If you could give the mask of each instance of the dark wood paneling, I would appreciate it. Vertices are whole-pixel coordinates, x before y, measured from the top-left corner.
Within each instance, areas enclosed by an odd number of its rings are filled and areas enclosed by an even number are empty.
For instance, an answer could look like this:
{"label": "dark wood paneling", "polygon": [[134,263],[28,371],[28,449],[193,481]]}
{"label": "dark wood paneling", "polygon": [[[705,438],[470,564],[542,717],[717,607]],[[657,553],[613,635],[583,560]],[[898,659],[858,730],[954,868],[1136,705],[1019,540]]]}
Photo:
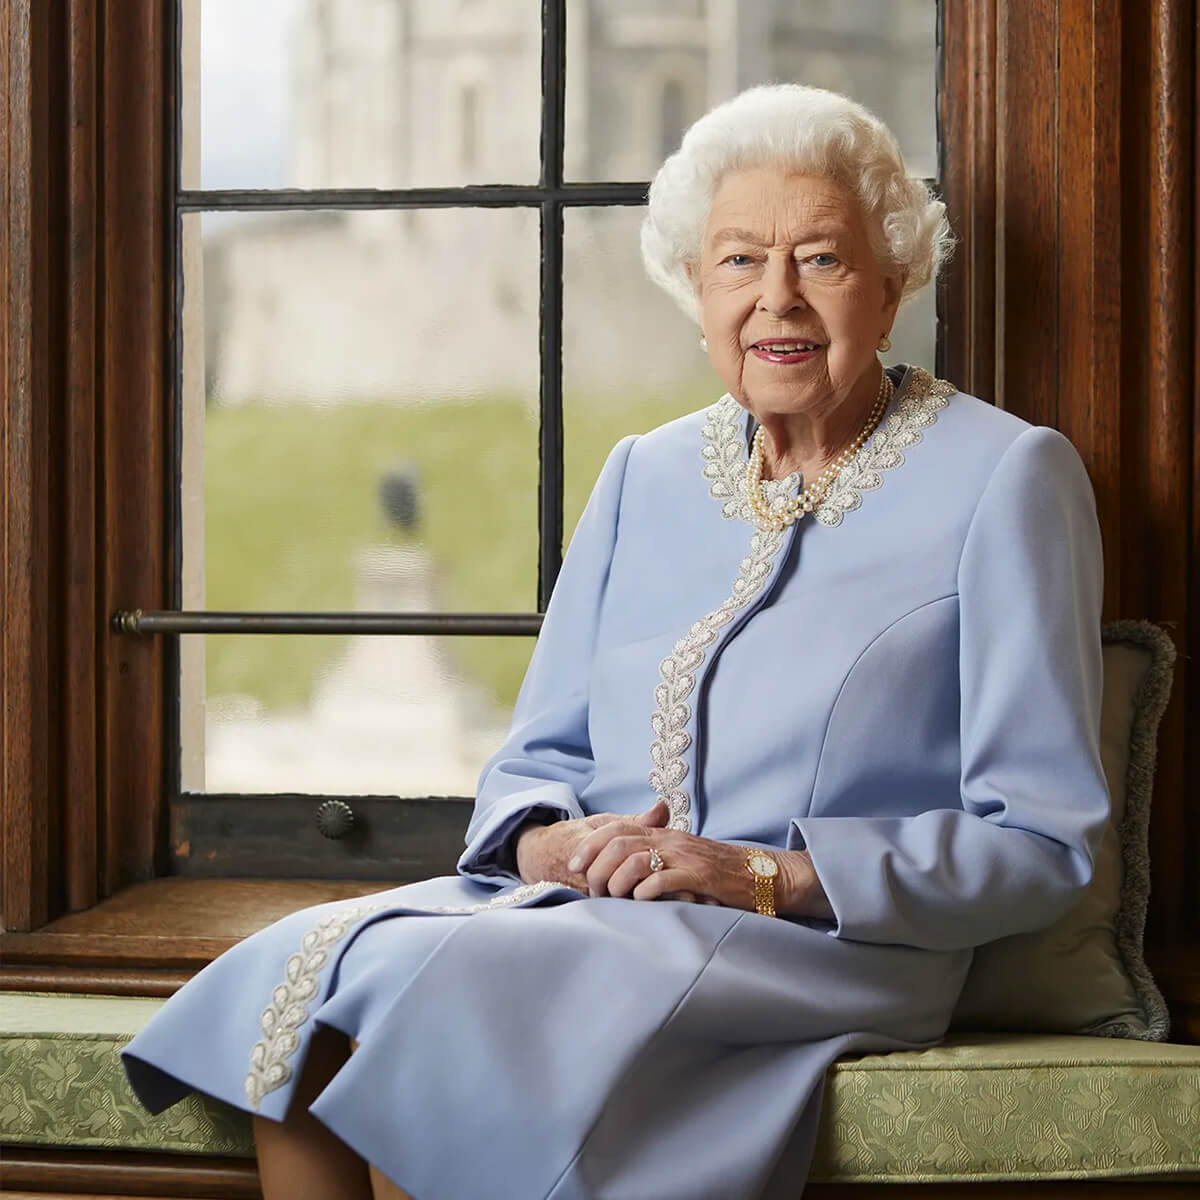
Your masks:
{"label": "dark wood paneling", "polygon": [[72,910],[86,908],[98,900],[97,843],[96,666],[97,646],[96,567],[96,405],[70,402],[72,397],[93,398],[97,380],[97,227],[99,193],[97,163],[97,7],[91,0],[69,0],[66,12],[66,204],[62,219],[66,245],[64,278],[65,329],[61,485],[59,492],[63,507],[63,668],[61,685],[63,806],[66,906]]}
{"label": "dark wood paneling", "polygon": [[1191,433],[1194,421],[1193,270],[1194,230],[1195,167],[1191,156],[1195,111],[1194,0],[1155,0],[1124,6],[1122,97],[1122,319],[1120,387],[1109,403],[1120,404],[1119,446],[1128,467],[1121,474],[1123,525],[1120,531],[1119,595],[1123,612],[1162,622],[1180,649],[1173,697],[1161,728],[1151,844],[1154,878],[1150,930],[1154,939],[1171,942],[1200,936],[1188,866],[1200,856],[1200,816],[1193,802],[1199,782],[1187,773],[1185,727],[1196,720],[1195,647],[1189,636],[1200,595],[1188,594],[1190,513],[1195,501],[1192,492]]}
{"label": "dark wood paneling", "polygon": [[1058,6],[1052,3],[1028,3],[1023,0],[997,0],[997,41],[995,218],[996,350],[993,400],[1036,424],[1058,424],[1059,374],[1053,349],[1060,295],[1056,247],[1060,161],[1056,67],[1061,33]]}
{"label": "dark wood paneling", "polygon": [[[100,156],[105,220],[102,254],[103,360],[101,369],[102,541],[105,550],[99,608],[106,615],[124,607],[165,607],[168,599],[165,520],[167,487],[166,424],[170,323],[168,247],[168,169],[165,132],[170,70],[168,7],[157,0],[108,0],[102,7],[103,84],[100,110],[104,137]],[[164,689],[162,640],[122,637],[107,633],[102,644],[103,782],[101,895],[152,877],[163,867]]]}
{"label": "dark wood paneling", "polygon": [[0,241],[5,402],[3,407],[4,571],[0,655],[3,671],[2,788],[4,865],[3,914],[7,924],[28,928],[45,920],[53,908],[57,888],[51,810],[42,800],[52,786],[49,713],[52,690],[49,637],[53,588],[49,562],[43,552],[50,534],[48,329],[50,312],[46,225],[50,129],[46,69],[50,34],[35,0],[15,0],[0,7],[0,71],[6,115],[0,185],[6,234]]}
{"label": "dark wood paneling", "polygon": [[5,112],[0,193],[7,235],[0,243],[3,367],[4,603],[0,664],[3,680],[4,923],[11,929],[34,929],[64,910],[82,908],[130,881],[149,878],[162,864],[162,651],[158,641],[120,638],[108,631],[107,613],[125,604],[166,601],[164,540],[167,305],[167,161],[163,150],[169,45],[165,22],[172,7],[153,0],[14,0],[0,7],[0,70]]}
{"label": "dark wood paneling", "polygon": [[990,401],[995,399],[996,293],[995,269],[996,207],[996,0],[976,0],[970,4],[946,3],[941,4],[942,58],[942,84],[939,97],[939,147],[942,190],[959,244],[943,275],[940,300],[942,356],[941,374],[967,391]]}
{"label": "dark wood paneling", "polygon": [[[1119,404],[1113,403],[1121,367],[1120,80],[1121,61],[1120,12],[1116,5],[1095,5],[1085,14],[1063,5],[1064,17],[1059,26],[1057,103],[1058,145],[1057,197],[1050,211],[1055,213],[1058,295],[1048,336],[1029,359],[1032,370],[1040,354],[1056,364],[1055,424],[1077,447],[1088,466],[1095,488],[1098,513],[1107,548],[1105,609],[1111,613],[1118,604],[1125,458],[1120,439]],[[1012,396],[1012,407],[1028,417],[1020,397]]]}
{"label": "dark wood paneling", "polygon": [[[987,42],[989,4],[944,5],[943,127],[947,137],[971,137],[970,149],[948,145],[947,198],[962,247],[949,277],[947,362],[961,384],[1032,421],[1059,427],[1077,446],[1092,476],[1105,543],[1105,617],[1148,617],[1168,629],[1180,652],[1174,696],[1162,723],[1152,830],[1153,883],[1149,935],[1157,944],[1184,945],[1200,941],[1200,887],[1188,865],[1200,858],[1200,713],[1197,709],[1196,655],[1200,640],[1200,566],[1197,561],[1196,258],[1196,0],[1116,0],[1110,4],[1077,4],[1059,0],[995,0],[995,50]],[[989,150],[990,128],[975,116],[995,94],[995,155]],[[981,326],[993,288],[994,343]],[[994,198],[979,181],[994,178]]]}

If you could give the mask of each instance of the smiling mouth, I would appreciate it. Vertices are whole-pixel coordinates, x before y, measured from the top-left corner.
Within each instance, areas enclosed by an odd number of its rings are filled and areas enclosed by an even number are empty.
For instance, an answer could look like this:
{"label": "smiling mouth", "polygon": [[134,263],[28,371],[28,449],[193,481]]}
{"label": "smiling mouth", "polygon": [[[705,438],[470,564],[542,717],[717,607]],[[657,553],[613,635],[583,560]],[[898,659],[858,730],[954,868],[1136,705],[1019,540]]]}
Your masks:
{"label": "smiling mouth", "polygon": [[804,340],[783,340],[769,339],[752,343],[748,351],[761,361],[777,365],[793,365],[807,362],[823,347],[820,343]]}
{"label": "smiling mouth", "polygon": [[751,349],[780,354],[814,351],[821,348],[820,343],[802,340],[785,341],[781,340],[764,340],[751,344]]}

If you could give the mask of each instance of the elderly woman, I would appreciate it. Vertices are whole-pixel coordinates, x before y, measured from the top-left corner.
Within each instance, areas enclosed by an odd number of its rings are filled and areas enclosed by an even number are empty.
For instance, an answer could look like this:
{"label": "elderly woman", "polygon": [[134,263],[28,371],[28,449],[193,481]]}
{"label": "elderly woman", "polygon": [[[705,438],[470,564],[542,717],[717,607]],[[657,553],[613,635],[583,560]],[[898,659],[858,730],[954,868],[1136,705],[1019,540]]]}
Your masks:
{"label": "elderly woman", "polygon": [[653,182],[642,237],[647,270],[699,322],[711,361],[729,392],[707,409],[620,443],[610,455],[572,542],[504,744],[484,770],[459,874],[297,913],[233,949],[178,994],[125,1052],[133,1087],[155,1111],[196,1089],[254,1112],[267,1197],[369,1196],[367,1164],[421,1200],[651,1197],[678,1200],[794,1196],[808,1168],[826,1066],[842,1053],[929,1045],[943,1035],[976,944],[1048,923],[1080,896],[1108,807],[1098,756],[1100,551],[1090,483],[1071,445],[912,367],[884,370],[879,361],[900,304],[930,282],[949,239],[942,205],[907,176],[895,140],[878,120],[843,96],[779,85],[748,91],[697,121]]}

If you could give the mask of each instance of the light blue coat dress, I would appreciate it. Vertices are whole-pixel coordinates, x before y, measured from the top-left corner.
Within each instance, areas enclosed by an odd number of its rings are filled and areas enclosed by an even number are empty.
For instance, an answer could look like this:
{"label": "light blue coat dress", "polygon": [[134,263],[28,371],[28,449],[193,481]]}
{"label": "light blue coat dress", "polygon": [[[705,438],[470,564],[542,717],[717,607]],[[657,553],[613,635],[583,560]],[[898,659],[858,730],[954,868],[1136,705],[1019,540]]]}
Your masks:
{"label": "light blue coat dress", "polygon": [[[322,1122],[419,1200],[730,1200],[796,1195],[810,1160],[826,1066],[841,1053],[930,1044],[944,1033],[975,944],[1052,922],[1084,887],[1109,805],[1099,760],[1101,554],[1091,486],[1068,442],[908,368],[882,425],[815,514],[778,533],[752,526],[743,488],[750,420],[731,398],[614,448],[573,539],[504,744],[484,770],[459,874],[297,912],[235,947],[183,988],[124,1052],[136,1093],[155,1112],[195,1089],[274,1119],[285,1115],[315,1027],[335,1026],[361,1046],[312,1107]],[[522,885],[513,873],[512,832],[534,808],[570,816],[646,810],[658,795],[669,801],[672,826],[717,840],[809,850],[837,919],[785,919],[690,903],[591,899],[555,883]],[[768,485],[773,500],[795,488],[795,479]]]}

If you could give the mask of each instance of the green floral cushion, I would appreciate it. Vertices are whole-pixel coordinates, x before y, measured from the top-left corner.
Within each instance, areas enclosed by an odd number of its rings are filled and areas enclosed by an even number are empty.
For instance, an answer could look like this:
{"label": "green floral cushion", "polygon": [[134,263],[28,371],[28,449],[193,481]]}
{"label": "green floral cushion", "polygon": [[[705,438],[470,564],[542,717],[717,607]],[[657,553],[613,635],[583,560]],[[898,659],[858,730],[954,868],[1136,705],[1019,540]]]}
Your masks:
{"label": "green floral cushion", "polygon": [[[1195,1123],[1200,1107],[1200,1047],[1069,1036],[958,1035],[938,1048],[841,1060],[832,1067],[812,1175],[814,1181],[946,1182],[1041,1178],[1109,1178],[1200,1173],[1200,1146]],[[83,1148],[116,1148],[243,1156],[254,1153],[249,1118],[239,1111],[194,1096],[152,1119],[129,1092],[117,1053],[160,1004],[158,1000],[0,993],[0,1143]]]}
{"label": "green floral cushion", "polygon": [[1197,1115],[1200,1111],[1200,1047],[1083,1036],[958,1034],[932,1050],[872,1055],[833,1064],[811,1178],[815,1181],[927,1182],[1105,1178],[1200,1173],[1200,1140],[1197,1136]]}

